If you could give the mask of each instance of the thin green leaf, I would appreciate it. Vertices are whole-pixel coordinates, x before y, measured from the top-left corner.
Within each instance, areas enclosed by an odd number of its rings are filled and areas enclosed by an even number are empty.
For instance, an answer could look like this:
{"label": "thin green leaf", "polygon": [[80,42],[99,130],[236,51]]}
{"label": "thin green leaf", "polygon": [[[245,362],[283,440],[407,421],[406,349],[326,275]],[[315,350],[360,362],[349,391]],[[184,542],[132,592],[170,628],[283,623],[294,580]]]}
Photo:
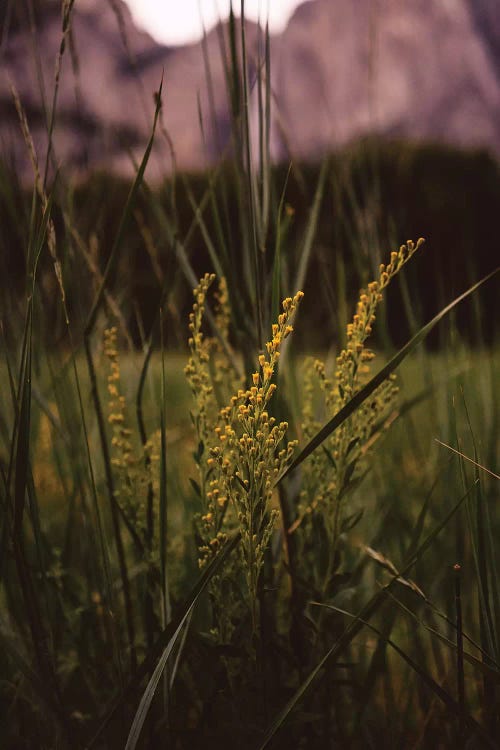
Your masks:
{"label": "thin green leaf", "polygon": [[14,473],[14,505],[13,532],[14,536],[20,534],[23,519],[28,478],[31,413],[31,373],[33,309],[33,301],[38,263],[44,244],[49,221],[52,202],[47,201],[35,245],[35,254],[33,266],[31,273],[31,287],[28,299],[21,362],[21,371],[19,387],[19,404],[14,434],[17,439],[12,444],[16,444],[16,449]]}
{"label": "thin green leaf", "polygon": [[115,264],[122,241],[132,215],[132,209],[143,180],[144,175],[152,149],[154,141],[157,123],[161,108],[161,98],[163,82],[163,75],[162,77],[156,99],[156,105],[154,118],[152,132],[143,157],[128,196],[106,267],[103,274],[101,282],[85,326],[85,335],[88,336],[93,328],[98,311],[103,298],[104,292],[110,276]]}
{"label": "thin green leaf", "polygon": [[282,221],[285,197],[287,187],[292,167],[291,162],[288,168],[279,203],[276,220],[276,240],[273,264],[272,281],[272,295],[271,300],[272,320],[276,321],[280,312],[281,290],[280,286],[281,276],[281,254],[282,232]]}
{"label": "thin green leaf", "polygon": [[167,570],[167,536],[168,532],[167,523],[168,504],[167,491],[167,454],[166,431],[166,387],[165,364],[165,355],[163,335],[163,315],[161,310],[160,318],[161,364],[161,396],[160,419],[161,450],[160,457],[159,515],[160,557],[160,566],[162,586],[162,607],[163,627],[165,628],[171,616],[171,612]]}
{"label": "thin green leaf", "polygon": [[[325,189],[326,179],[330,166],[330,159],[324,159],[320,172],[312,206],[310,210],[301,252],[299,264],[292,288],[293,292],[303,289],[305,282],[309,265],[314,239],[316,235],[320,212],[321,205]],[[284,340],[281,351],[281,367],[286,359],[291,338]]]}
{"label": "thin green leaf", "polygon": [[195,200],[187,179],[184,179],[184,184],[187,196],[195,217],[196,222],[199,227],[206,245],[214,270],[218,277],[220,278],[225,275],[215,246],[210,236],[203,214],[202,210]]}
{"label": "thin green leaf", "polygon": [[[439,639],[440,641],[451,649],[456,651],[458,645],[452,640],[420,618],[408,607],[399,600],[395,594],[389,592],[390,599],[418,625],[424,628],[430,635]],[[464,650],[464,659],[484,674],[486,674],[500,685],[500,671],[497,665],[489,666],[482,660]],[[448,618],[437,612],[454,630],[456,628],[456,624]],[[464,639],[469,642],[481,651],[480,645],[474,644],[468,636],[464,632]],[[434,612],[436,611],[431,602],[428,602]]]}
{"label": "thin green leaf", "polygon": [[13,536],[19,536],[21,532],[24,510],[29,467],[30,422],[31,410],[31,348],[32,326],[32,305],[30,300],[26,324],[28,329],[26,340],[26,359],[22,382],[19,416],[19,430],[17,438],[17,443],[14,474],[14,505]]}
{"label": "thin green leaf", "polygon": [[333,605],[317,602],[310,603],[339,613],[354,619],[372,631],[381,639],[395,650],[401,657],[415,672],[431,691],[435,693],[446,706],[450,712],[462,720],[470,732],[477,732],[490,748],[496,748],[497,744],[492,740],[482,727],[470,714],[464,713],[464,708],[416,662],[391,639],[383,635],[380,630],[370,623],[347,611],[339,608]]}
{"label": "thin green leaf", "polygon": [[302,699],[310,687],[316,680],[327,664],[335,661],[363,627],[363,623],[369,619],[380,607],[387,597],[389,591],[396,582],[400,576],[405,576],[411,568],[419,559],[458,510],[469,495],[475,484],[459,500],[440,523],[436,526],[414,553],[411,554],[409,559],[402,568],[398,576],[393,576],[389,582],[382,587],[380,591],[373,595],[350,624],[305,679],[284,707],[276,716],[266,731],[263,738],[257,746],[258,750],[264,750],[286,719]]}
{"label": "thin green leaf", "polygon": [[500,480],[500,476],[491,470],[481,464],[477,462],[477,460],[471,458],[462,452],[454,448],[446,443],[442,441],[435,437],[435,442],[448,449],[454,453],[458,455],[463,459],[472,463],[475,467],[480,469],[496,479]]}
{"label": "thin green leaf", "polygon": [[[200,596],[224,562],[240,541],[240,534],[236,533],[226,544],[219,554],[203,572],[182,606],[169,623],[146,658],[138,668],[136,672],[114,703],[108,710],[99,729],[87,746],[87,750],[92,749],[117,711],[126,703],[129,698],[138,688],[144,678],[154,670],[153,677],[157,678],[155,688],[158,683],[159,677],[156,673],[156,668],[167,650],[169,655],[176,644],[190,613],[196,604]],[[130,741],[133,728],[136,743],[148,711],[154,696],[152,677],[142,698],[139,708],[134,718],[133,725],[130,731],[128,743]],[[129,746],[135,747],[135,744]]]}
{"label": "thin green leaf", "polygon": [[[191,597],[191,602],[181,618],[179,619],[174,631],[155,668],[151,678],[142,697],[130,730],[126,745],[125,750],[134,750],[136,746],[145,720],[162,674],[171,653],[199,596],[214,573],[212,572],[210,576],[205,576],[205,585],[197,593],[195,597]],[[218,568],[222,561],[223,553],[216,558],[215,562],[219,562]],[[215,569],[211,566],[212,571]],[[227,549],[223,551],[227,553]]]}
{"label": "thin green leaf", "polygon": [[307,224],[298,268],[293,287],[294,290],[302,289],[305,282],[313,245],[316,234],[320,213],[320,209],[325,189],[326,179],[330,166],[330,160],[325,158],[322,164],[314,197],[313,203],[310,210]]}

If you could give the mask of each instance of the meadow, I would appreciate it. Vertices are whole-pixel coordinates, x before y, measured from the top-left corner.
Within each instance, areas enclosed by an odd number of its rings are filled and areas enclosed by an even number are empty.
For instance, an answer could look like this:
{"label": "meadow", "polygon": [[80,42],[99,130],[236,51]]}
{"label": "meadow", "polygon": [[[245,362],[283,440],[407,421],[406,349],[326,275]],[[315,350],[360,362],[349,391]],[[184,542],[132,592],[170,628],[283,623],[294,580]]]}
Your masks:
{"label": "meadow", "polygon": [[[232,83],[232,156],[203,176],[175,175],[159,190],[148,184],[147,162],[160,129],[161,87],[149,145],[130,185],[106,175],[92,177],[85,191],[62,172],[52,184],[39,166],[21,101],[16,106],[34,168],[34,187],[26,192],[6,170],[2,175],[2,248],[0,452],[0,746],[7,748],[250,748],[493,748],[499,746],[500,620],[498,533],[500,352],[495,317],[498,272],[481,242],[485,212],[494,224],[497,164],[484,154],[458,155],[429,146],[364,143],[344,156],[332,155],[314,166],[269,164],[268,58],[263,54],[257,81],[247,81],[244,34],[230,23],[228,82]],[[396,215],[397,180],[385,194],[386,172],[398,152],[418,163],[477,164],[477,174],[487,173],[486,200],[446,215],[434,181],[414,212],[413,199]],[[259,88],[259,142],[252,141],[247,106],[249,85]],[[423,207],[436,208],[424,242],[413,225]]]}

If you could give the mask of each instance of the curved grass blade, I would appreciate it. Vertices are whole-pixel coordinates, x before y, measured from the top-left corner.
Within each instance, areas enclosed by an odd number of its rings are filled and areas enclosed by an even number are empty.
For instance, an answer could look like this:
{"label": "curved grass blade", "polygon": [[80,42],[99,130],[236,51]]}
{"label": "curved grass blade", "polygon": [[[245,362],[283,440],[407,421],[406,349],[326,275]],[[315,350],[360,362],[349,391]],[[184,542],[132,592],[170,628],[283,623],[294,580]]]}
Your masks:
{"label": "curved grass blade", "polygon": [[243,144],[242,153],[244,157],[248,212],[249,216],[252,263],[254,274],[254,286],[257,333],[257,340],[260,348],[264,346],[263,329],[263,280],[262,276],[263,268],[263,263],[258,245],[258,223],[255,192],[252,177],[251,133],[250,128],[249,107],[250,97],[248,76],[247,51],[245,28],[246,23],[245,12],[245,0],[241,0],[241,22],[240,26],[241,34],[241,75],[243,88],[242,93],[242,128]]}
{"label": "curved grass blade", "polygon": [[294,290],[302,289],[305,282],[309,265],[313,245],[316,234],[320,216],[320,210],[325,190],[326,180],[331,164],[328,158],[323,161],[319,175],[312,205],[310,209],[308,220],[304,237],[303,246],[299,264],[293,286]]}
{"label": "curved grass blade", "polygon": [[[295,278],[292,287],[293,292],[303,289],[305,283],[310,262],[313,245],[317,230],[320,214],[321,206],[325,190],[326,180],[330,166],[330,159],[324,159],[319,176],[312,205],[310,209],[308,220],[305,232],[299,264]],[[282,369],[287,356],[290,343],[290,338],[286,338],[283,342],[281,350],[281,365]]]}
{"label": "curved grass blade", "polygon": [[497,474],[483,465],[477,462],[477,460],[471,458],[462,452],[454,448],[446,443],[442,441],[435,437],[435,442],[448,449],[459,456],[464,460],[468,461],[478,468],[482,470],[494,478],[500,480],[500,475]]}
{"label": "curved grass blade", "polygon": [[[126,702],[136,690],[146,676],[154,669],[153,675],[142,697],[131,728],[127,742],[127,749],[135,748],[141,730],[154,695],[154,690],[162,673],[157,674],[157,669],[160,661],[164,665],[177,642],[190,615],[200,596],[226,559],[232,552],[240,541],[240,535],[238,531],[227,543],[220,553],[202,573],[183,605],[167,626],[148,655],[141,664],[132,678],[107,712],[101,725],[92,739],[86,746],[88,750],[94,747],[115,714]],[[153,689],[153,677],[156,681]],[[165,652],[168,652],[165,659]]]}
{"label": "curved grass blade", "polygon": [[[153,193],[148,193],[155,217],[159,224],[160,228],[166,235],[173,248],[180,270],[190,285],[194,288],[198,283],[198,278],[190,259],[187,249],[198,223],[195,216],[183,241],[177,236],[177,230],[172,227],[166,214],[159,201]],[[218,329],[212,312],[207,305],[206,317],[213,332],[220,342],[238,375],[242,377],[243,373],[241,366]],[[205,202],[211,199],[212,181],[198,205],[200,213],[204,211]]]}
{"label": "curved grass blade", "polygon": [[327,423],[319,431],[308,443],[296,458],[277,480],[277,484],[292,471],[296,468],[347,419],[356,411],[359,407],[389,376],[399,365],[427,336],[436,325],[453,309],[498,273],[500,267],[498,267],[457,297],[417,332],[370,381]]}
{"label": "curved grass blade", "polygon": [[[475,524],[471,528],[472,545],[474,553],[474,560],[477,573],[480,605],[480,636],[482,648],[493,654],[498,661],[498,591],[496,558],[490,517],[486,500],[483,493],[482,483],[479,479],[481,466],[478,461],[478,449],[464,393],[462,388],[462,398],[468,427],[472,441],[474,456],[474,475],[476,479],[475,518]],[[489,677],[484,674],[483,679],[483,715],[491,734],[496,734],[498,725],[498,702],[496,698],[496,687]],[[460,460],[462,467],[462,473],[465,477],[464,456],[460,453]],[[485,664],[491,664],[491,659],[483,656]]]}
{"label": "curved grass blade", "polygon": [[363,623],[369,619],[380,607],[387,597],[392,587],[398,580],[399,576],[405,576],[459,509],[474,488],[475,483],[459,500],[440,523],[436,526],[421,544],[415,552],[410,554],[409,558],[397,576],[393,576],[390,581],[371,597],[333,645],[309,674],[283,708],[274,719],[266,731],[263,738],[256,747],[256,750],[264,750],[290,714],[299,703],[310,687],[315,681],[328,663],[334,662],[364,626]]}
{"label": "curved grass blade", "polygon": [[[115,497],[113,476],[107,441],[102,405],[98,390],[97,375],[93,359],[90,342],[97,315],[105,294],[107,283],[117,260],[122,241],[132,215],[132,208],[140,188],[153,146],[156,128],[161,108],[162,78],[156,98],[156,106],[151,135],[127,199],[109,257],[84,328],[83,342],[91,386],[91,395],[95,412],[104,465],[106,483],[109,499],[114,538],[118,557],[120,575],[123,592],[131,669],[135,671],[136,665],[135,628],[133,606],[124,545],[121,530],[119,508]],[[138,540],[133,535],[134,541]]]}
{"label": "curved grass blade", "polygon": [[32,327],[32,305],[30,300],[26,324],[27,330],[25,360],[21,389],[19,411],[19,431],[17,437],[14,477],[14,502],[13,525],[12,533],[16,537],[20,535],[23,521],[29,463],[30,425],[31,421],[31,349]]}
{"label": "curved grass blade", "polygon": [[180,664],[192,618],[193,613],[193,609],[191,609],[188,616],[184,626],[182,635],[173,666],[169,675],[169,686],[170,690],[172,690],[178,670]]}
{"label": "curved grass blade", "polygon": [[488,747],[495,748],[497,747],[496,743],[492,740],[479,723],[469,714],[464,712],[463,706],[457,701],[426,672],[402,649],[390,638],[383,635],[381,631],[370,623],[347,611],[339,608],[333,605],[317,602],[310,602],[313,604],[340,613],[356,620],[376,634],[382,640],[394,649],[401,657],[415,672],[420,678],[441,700],[452,713],[464,722],[464,726],[471,732],[475,732],[484,740]]}
{"label": "curved grass blade", "polygon": [[188,200],[193,211],[194,218],[200,230],[207,249],[216,274],[220,278],[225,275],[224,271],[222,266],[215,246],[212,240],[204,218],[202,210],[196,201],[190,188],[188,180],[184,178],[184,184]]}
{"label": "curved grass blade", "polygon": [[142,183],[147,164],[152,150],[158,120],[161,108],[161,98],[163,82],[163,76],[156,98],[156,106],[151,135],[142,160],[129,193],[106,267],[103,274],[101,282],[85,326],[85,335],[88,336],[93,328],[109,277],[114,267],[120,246],[132,214],[132,208]]}
{"label": "curved grass blade", "polygon": [[184,606],[182,616],[178,618],[175,628],[156,666],[142,697],[130,730],[126,745],[125,750],[134,750],[136,746],[144,723],[160,679],[169,657],[183,630],[184,626],[198,599],[203,590],[220,566],[223,560],[233,548],[239,539],[239,534],[226,547],[207,570],[198,583],[196,595],[191,597]]}
{"label": "curved grass blade", "polygon": [[50,118],[47,124],[47,141],[48,141],[44,172],[43,185],[45,190],[49,173],[49,168],[50,162],[53,157],[53,138],[56,116],[56,112],[63,58],[66,47],[67,38],[70,32],[70,26],[71,16],[75,0],[68,0],[68,2],[62,4],[62,21],[61,36],[58,54],[56,60],[54,75],[54,82],[52,102],[50,113]]}
{"label": "curved grass blade", "polygon": [[128,736],[125,750],[135,750],[144,723],[159,682],[174,646],[181,632],[185,622],[191,610],[191,608],[184,619],[179,624],[163,653],[157,665],[142,697]]}
{"label": "curved grass blade", "polygon": [[281,291],[280,285],[281,279],[281,256],[283,227],[284,222],[283,217],[285,197],[292,167],[292,163],[290,163],[287,171],[277,211],[276,222],[276,237],[272,276],[272,294],[271,299],[272,321],[277,320],[280,311]]}
{"label": "curved grass blade", "polygon": [[[455,651],[457,650],[457,646],[456,642],[452,640],[436,628],[430,625],[424,620],[420,618],[396,596],[389,592],[390,599],[407,615],[411,618],[415,625],[423,627],[431,636],[438,639],[449,648]],[[492,666],[488,666],[485,662],[464,649],[463,658],[482,673],[487,675],[495,682],[500,684],[500,668],[492,660]],[[431,602],[428,603],[432,611],[443,619],[456,631],[456,623],[435,609]],[[464,631],[463,639],[467,641],[479,651],[485,655],[482,651],[481,646],[477,645]]]}
{"label": "curved grass blade", "polygon": [[29,456],[31,413],[32,346],[33,304],[38,264],[43,248],[47,232],[52,204],[51,199],[45,206],[39,231],[35,241],[33,268],[30,273],[30,283],[31,287],[28,298],[21,360],[21,368],[18,393],[18,402],[12,447],[15,445],[15,461],[9,468],[9,478],[13,468],[14,471],[13,526],[13,535],[18,536],[21,532],[25,503],[27,481],[29,469]]}

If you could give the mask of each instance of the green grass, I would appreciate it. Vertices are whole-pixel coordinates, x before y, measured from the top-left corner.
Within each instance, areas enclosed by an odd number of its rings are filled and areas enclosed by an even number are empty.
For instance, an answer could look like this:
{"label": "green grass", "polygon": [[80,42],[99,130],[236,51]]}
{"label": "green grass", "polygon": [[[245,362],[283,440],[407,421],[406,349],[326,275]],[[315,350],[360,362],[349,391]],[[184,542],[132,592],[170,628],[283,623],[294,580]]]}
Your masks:
{"label": "green grass", "polygon": [[[400,369],[402,413],[376,446],[368,473],[349,498],[348,514],[363,510],[362,520],[342,540],[343,562],[339,573],[351,581],[341,584],[331,604],[356,614],[381,583],[387,583],[387,575],[364,555],[365,544],[400,566],[411,546],[417,526],[424,537],[451,510],[463,492],[459,459],[437,443],[437,438],[473,456],[472,435],[480,435],[479,463],[495,468],[489,461],[498,455],[497,413],[491,407],[500,364],[498,350],[474,351],[461,346],[453,354],[422,352],[407,358]],[[44,612],[48,628],[72,628],[73,636],[58,635],[58,669],[70,715],[81,717],[70,727],[74,738],[90,737],[104,715],[98,705],[113,705],[117,676],[111,663],[98,657],[107,637],[98,629],[101,585],[96,571],[88,568],[90,550],[96,547],[84,534],[94,535],[91,509],[75,501],[79,480],[89,493],[79,450],[69,448],[74,396],[71,369],[62,367],[65,355],[51,354],[33,379],[31,450],[37,511],[45,558],[42,570],[52,613]],[[393,643],[442,686],[451,698],[455,697],[453,650],[442,638],[453,640],[453,629],[434,613],[434,607],[453,621],[452,566],[459,559],[463,572],[463,620],[466,635],[480,644],[473,553],[467,515],[463,506],[410,574],[432,605],[400,586],[393,587],[394,600],[384,601],[381,620],[375,612],[370,621],[376,629],[362,628],[345,648],[342,659],[352,661],[351,673],[336,712],[349,706],[363,718],[358,727],[342,713],[343,731],[357,744],[359,727],[375,740],[395,731],[401,742],[414,741],[425,718],[424,705],[434,706],[426,737],[436,737],[438,721],[444,724],[443,737],[454,731],[453,711],[443,714],[418,674],[394,650]],[[174,612],[197,579],[191,529],[198,504],[189,480],[197,475],[192,455],[197,447],[189,414],[193,404],[184,374],[187,355],[170,353],[165,357],[167,476],[170,537],[168,567]],[[36,717],[41,699],[28,672],[30,637],[24,632],[22,608],[7,585],[3,595],[2,635],[11,655],[5,667],[30,710]],[[211,612],[203,598],[194,612],[172,698],[178,715],[199,711],[202,694],[208,701],[215,686],[203,679],[193,693],[191,669],[213,646],[196,642],[209,625]],[[322,736],[319,726],[324,723],[323,692],[336,691],[334,671],[331,686],[320,684],[304,702],[311,708],[290,718],[290,727]],[[155,352],[150,363],[145,391],[145,423],[148,434],[158,428],[162,373],[161,356]],[[123,389],[129,409],[134,405],[144,355],[122,352],[120,360]],[[105,495],[105,485],[96,424],[90,409],[87,425],[99,504]],[[465,666],[468,710],[475,717],[484,700],[479,663]],[[134,598],[140,596],[141,564],[129,539],[125,540]],[[112,586],[121,592],[110,539],[111,520],[104,518],[104,534],[110,558]],[[82,357],[77,358],[83,404],[90,404],[90,385]],[[494,512],[495,480],[483,473],[481,477],[483,497]],[[95,358],[100,392],[105,391],[107,363],[102,353]],[[115,717],[104,732],[110,747],[121,740]],[[214,731],[208,726],[199,725],[189,741],[205,743]],[[36,728],[51,737],[57,731],[45,714]],[[242,715],[237,731],[230,721],[225,732],[243,732],[251,717]],[[469,659],[481,659],[480,652],[465,641]],[[138,635],[138,657],[148,654],[143,636]],[[465,485],[470,486],[474,472],[464,465]],[[286,638],[287,617],[283,616],[278,639]],[[388,720],[396,712],[402,715],[389,730]],[[11,701],[8,679],[3,690],[6,703]],[[188,729],[173,723],[173,736]],[[31,530],[25,539],[29,550],[34,543]],[[135,713],[133,696],[125,710]],[[14,742],[16,723],[6,742]],[[285,723],[281,742],[289,742]],[[294,362],[297,372],[303,367],[300,357]],[[76,515],[88,516],[82,527]],[[429,626],[442,632],[439,641]],[[466,423],[465,406],[469,412],[471,427]],[[333,621],[334,634],[341,623]]]}

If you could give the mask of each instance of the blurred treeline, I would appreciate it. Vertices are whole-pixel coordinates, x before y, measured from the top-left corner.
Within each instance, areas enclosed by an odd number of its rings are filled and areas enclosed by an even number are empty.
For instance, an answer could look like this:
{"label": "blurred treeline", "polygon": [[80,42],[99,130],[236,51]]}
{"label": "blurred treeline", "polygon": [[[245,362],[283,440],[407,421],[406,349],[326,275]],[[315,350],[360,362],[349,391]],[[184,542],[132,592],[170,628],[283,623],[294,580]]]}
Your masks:
{"label": "blurred treeline", "polygon": [[[308,348],[322,348],[343,329],[360,286],[373,276],[373,269],[405,240],[426,237],[427,247],[407,269],[401,282],[390,290],[379,335],[387,339],[382,343],[398,345],[443,305],[498,264],[500,196],[500,167],[486,151],[462,151],[449,147],[369,140],[344,150],[315,165],[292,164],[272,167],[271,213],[281,203],[282,221],[269,221],[270,227],[280,226],[283,293],[295,292],[288,286],[300,261],[315,194],[319,199],[319,210],[305,285],[306,296],[297,330],[297,340]],[[236,173],[230,162],[204,174],[176,175],[157,189],[144,185],[122,243],[119,262],[113,273],[111,292],[125,316],[136,346],[154,330],[160,305],[171,324],[166,325],[168,347],[182,346],[186,336],[186,320],[191,301],[191,280],[186,272],[186,257],[196,276],[213,269],[208,246],[222,237],[236,249],[241,241],[241,194],[234,184]],[[131,183],[108,174],[94,174],[82,183],[71,185],[60,180],[54,185],[52,207],[72,324],[77,327],[84,319],[118,230]],[[25,288],[25,264],[33,193],[17,184],[15,176],[3,171],[0,178],[0,276],[3,320],[20,315]],[[493,283],[482,290],[480,302],[463,304],[451,322],[452,329],[470,342],[491,343],[495,335],[497,292]],[[64,326],[49,252],[42,259],[42,302],[47,336],[53,344],[64,337]],[[263,260],[271,273],[277,239],[269,230]],[[450,335],[444,326],[439,335]]]}
{"label": "blurred treeline", "polygon": [[0,29],[9,28],[10,32],[14,32],[20,29],[28,28],[35,23],[38,29],[50,13],[56,16],[61,16],[61,4],[60,0],[31,0],[29,5],[19,2],[12,2],[9,0],[0,0]]}

